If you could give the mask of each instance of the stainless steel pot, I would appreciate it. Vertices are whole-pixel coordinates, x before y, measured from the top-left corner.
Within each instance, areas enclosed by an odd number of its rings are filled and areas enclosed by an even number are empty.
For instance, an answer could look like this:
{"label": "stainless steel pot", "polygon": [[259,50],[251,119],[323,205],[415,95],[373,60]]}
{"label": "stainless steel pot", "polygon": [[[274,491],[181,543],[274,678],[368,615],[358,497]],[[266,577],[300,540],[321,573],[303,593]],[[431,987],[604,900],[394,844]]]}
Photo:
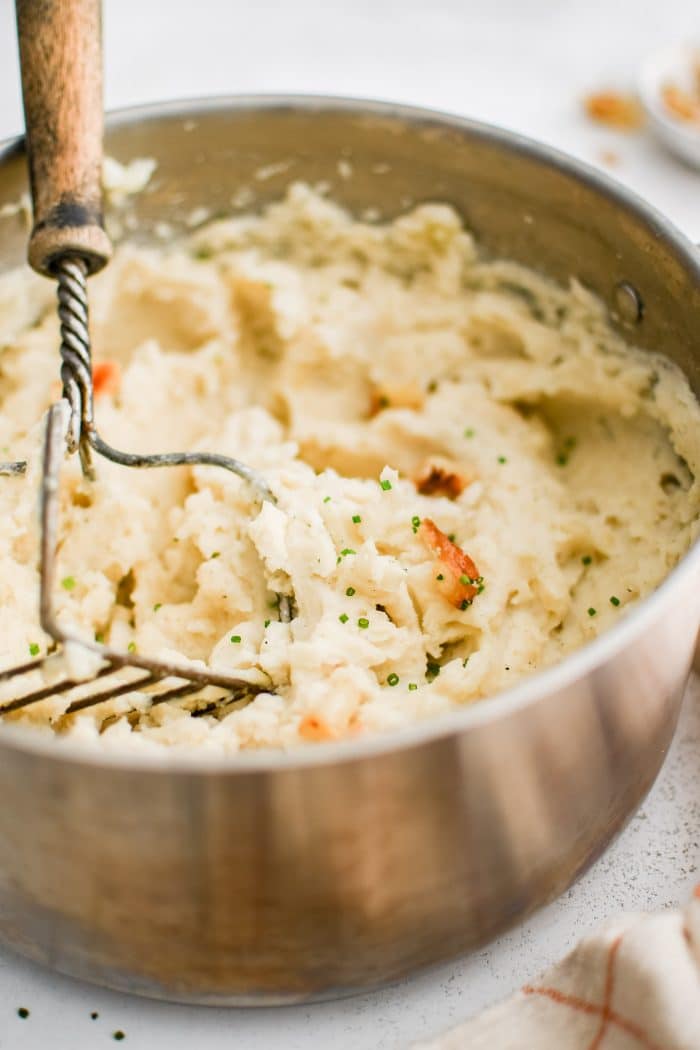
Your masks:
{"label": "stainless steel pot", "polygon": [[[96,758],[14,727],[0,733],[0,938],[37,961],[90,981],[150,996],[197,1003],[258,1004],[314,999],[364,990],[483,943],[565,889],[598,855],[648,792],[670,742],[700,622],[700,548],[697,544],[664,583],[613,629],[560,664],[493,699],[426,724],[370,740],[314,747],[296,754],[248,754],[226,761],[201,756]],[[152,155],[159,165],[151,186],[135,201],[141,237],[165,220],[177,227],[195,205],[229,213],[232,193],[247,185],[258,204],[278,196],[291,179],[325,180],[336,198],[358,211],[370,206],[389,216],[415,201],[438,198],[455,204],[488,250],[524,261],[563,281],[574,273],[612,305],[628,338],[676,359],[700,396],[700,260],[691,245],[660,216],[611,181],[571,160],[511,134],[440,114],[382,104],[327,99],[256,98],[177,103],[116,114],[109,123],[106,149],[120,160]],[[26,184],[20,143],[0,153],[0,205],[16,200]],[[2,265],[15,265],[24,255],[26,233],[15,219],[0,219]],[[341,158],[353,164],[353,178],[339,177]]]}

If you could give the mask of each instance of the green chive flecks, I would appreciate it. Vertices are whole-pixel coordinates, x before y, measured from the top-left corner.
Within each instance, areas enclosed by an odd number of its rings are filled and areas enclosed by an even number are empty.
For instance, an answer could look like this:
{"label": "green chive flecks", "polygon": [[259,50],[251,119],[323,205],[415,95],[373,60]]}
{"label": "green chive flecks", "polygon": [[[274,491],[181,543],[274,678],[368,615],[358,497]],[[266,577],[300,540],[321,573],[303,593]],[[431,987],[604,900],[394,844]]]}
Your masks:
{"label": "green chive flecks", "polygon": [[421,520],[419,516],[413,516],[411,520],[412,529],[414,534],[419,530],[421,524]]}
{"label": "green chive flecks", "polygon": [[349,616],[345,613],[343,613],[339,615],[339,621],[344,624],[348,622]]}
{"label": "green chive flecks", "polygon": [[475,434],[475,430],[472,428],[467,428],[464,432],[464,437],[467,438],[473,438]]}
{"label": "green chive flecks", "polygon": [[359,628],[364,629],[369,628],[369,619],[365,617],[360,617],[357,622]]}
{"label": "green chive flecks", "polygon": [[498,457],[498,463],[501,464],[505,464],[507,461],[507,457],[501,455],[499,456]]}
{"label": "green chive flecks", "polygon": [[75,588],[76,584],[75,578],[72,576],[66,576],[61,582],[61,586],[67,591],[71,591]]}
{"label": "green chive flecks", "polygon": [[597,610],[593,607],[589,607],[587,611],[589,617],[593,617],[597,614]]}
{"label": "green chive flecks", "polygon": [[210,557],[211,559],[215,559],[220,557],[220,551],[216,551],[212,553]]}
{"label": "green chive flecks", "polygon": [[357,554],[355,550],[350,548],[344,548],[340,553],[340,557],[344,557]]}
{"label": "green chive flecks", "polygon": [[616,596],[612,595],[609,600],[611,604],[616,607],[620,605],[620,599]]}
{"label": "green chive flecks", "polygon": [[357,524],[361,523],[362,519],[360,515],[356,514],[352,516],[352,522],[356,524]]}
{"label": "green chive flecks", "polygon": [[159,602],[154,604],[153,608],[153,612],[157,612],[162,606],[162,603]]}
{"label": "green chive flecks", "polygon": [[397,685],[399,682],[399,676],[395,673],[390,673],[387,678],[387,684],[392,687]]}
{"label": "green chive flecks", "polygon": [[590,565],[592,562],[592,556],[590,555],[584,555],[581,559],[583,565],[586,566]]}
{"label": "green chive flecks", "polygon": [[383,491],[388,491],[392,489],[392,484],[390,480],[386,479],[382,479],[380,482],[380,486]]}
{"label": "green chive flecks", "polygon": [[323,502],[323,503],[327,503],[331,501],[331,496],[327,495],[329,496],[324,497]]}
{"label": "green chive flecks", "polygon": [[355,595],[356,591],[354,587],[351,586],[347,588],[345,594],[349,597],[351,597]]}
{"label": "green chive flecks", "polygon": [[436,580],[442,582],[440,581],[444,581],[444,574],[441,573],[436,576]]}
{"label": "green chive flecks", "polygon": [[233,644],[237,644],[241,643],[241,636],[239,635],[232,635],[230,638],[230,642]]}
{"label": "green chive flecks", "polygon": [[266,628],[270,625],[271,621],[272,620],[266,619],[264,622],[264,628]]}
{"label": "green chive flecks", "polygon": [[418,687],[417,683],[412,682],[408,684],[408,690],[411,691],[415,691],[419,688]]}
{"label": "green chive flecks", "polygon": [[33,643],[29,643],[29,650],[30,656],[34,657],[38,655],[40,651],[40,647],[37,643],[31,642]]}
{"label": "green chive flecks", "polygon": [[128,644],[127,648],[128,652],[132,653],[136,652],[136,644],[133,640]]}

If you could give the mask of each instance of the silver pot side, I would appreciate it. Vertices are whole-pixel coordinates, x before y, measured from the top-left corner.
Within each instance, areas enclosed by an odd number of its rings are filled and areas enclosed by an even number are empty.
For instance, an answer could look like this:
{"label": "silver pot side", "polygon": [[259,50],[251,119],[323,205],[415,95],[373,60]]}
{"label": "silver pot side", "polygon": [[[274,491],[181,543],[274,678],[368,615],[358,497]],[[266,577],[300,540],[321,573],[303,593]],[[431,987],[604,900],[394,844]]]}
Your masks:
{"label": "silver pot side", "polygon": [[[652,785],[672,736],[700,622],[698,557],[686,560],[615,635],[512,693],[409,733],[341,751],[223,764],[86,760],[68,750],[35,746],[26,736],[0,735],[0,939],[39,962],[84,979],[145,995],[201,1004],[258,1004],[310,1000],[366,990],[483,943],[562,891],[599,855]],[[370,206],[389,216],[414,201],[439,198],[456,204],[489,250],[526,261],[562,280],[575,273],[619,309],[619,283],[631,284],[644,304],[640,317],[619,316],[633,340],[677,359],[700,394],[700,269],[685,240],[619,189],[554,154],[495,130],[420,111],[337,100],[217,100],[134,112],[112,119],[106,148],[120,160],[153,155],[160,164],[152,186],[135,202],[142,236],[163,220],[176,223],[196,205],[229,212],[231,195],[244,184],[255,189],[257,203],[277,197],[291,179],[330,182],[332,195],[359,211]],[[0,166],[0,205],[16,198],[24,184],[21,153],[9,147]],[[18,262],[25,238],[12,218],[0,221],[3,264]],[[340,158],[354,165],[352,179],[337,174]]]}

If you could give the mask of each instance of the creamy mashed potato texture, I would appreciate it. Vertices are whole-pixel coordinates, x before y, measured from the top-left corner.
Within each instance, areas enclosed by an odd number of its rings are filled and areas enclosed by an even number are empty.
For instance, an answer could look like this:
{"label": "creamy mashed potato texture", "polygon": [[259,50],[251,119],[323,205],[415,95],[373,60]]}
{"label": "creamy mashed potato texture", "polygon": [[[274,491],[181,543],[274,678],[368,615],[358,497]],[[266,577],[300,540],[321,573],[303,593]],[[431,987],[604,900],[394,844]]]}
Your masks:
{"label": "creamy mashed potato texture", "polygon": [[[451,207],[426,203],[388,224],[360,222],[304,185],[262,214],[212,223],[181,242],[158,248],[120,247],[110,268],[90,282],[98,426],[108,442],[131,451],[214,450],[243,459],[266,474],[278,502],[258,506],[244,482],[220,469],[204,467],[138,472],[97,460],[97,481],[84,481],[75,459],[65,464],[56,602],[60,622],[87,637],[154,656],[192,659],[243,678],[261,691],[251,701],[225,701],[203,715],[199,700],[150,706],[138,693],[65,718],[66,697],[55,696],[11,717],[106,747],[195,747],[227,752],[361,736],[415,722],[485,698],[558,660],[616,622],[661,581],[694,540],[700,509],[700,411],[683,377],[669,362],[626,346],[610,327],[601,303],[574,280],[564,289],[513,263],[485,259]],[[43,412],[58,395],[58,332],[52,285],[25,271],[0,279],[0,443],[4,458],[28,458],[26,477],[0,477],[0,660],[5,667],[45,652],[50,641],[39,629],[36,510]],[[295,615],[290,624],[279,621],[276,594],[293,596]]]}

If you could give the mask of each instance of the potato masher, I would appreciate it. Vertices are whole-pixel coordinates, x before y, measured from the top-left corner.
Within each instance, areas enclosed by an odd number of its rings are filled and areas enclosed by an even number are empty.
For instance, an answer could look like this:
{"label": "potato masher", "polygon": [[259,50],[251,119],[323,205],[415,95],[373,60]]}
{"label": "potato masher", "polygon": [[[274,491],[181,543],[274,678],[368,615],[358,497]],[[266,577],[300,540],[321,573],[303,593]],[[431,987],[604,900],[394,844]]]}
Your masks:
{"label": "potato masher", "polygon": [[[235,677],[185,663],[160,661],[86,640],[58,625],[52,603],[58,530],[60,466],[65,455],[79,454],[85,477],[94,478],[93,452],[127,467],[153,467],[204,464],[218,466],[239,476],[249,485],[257,501],[275,500],[266,479],[242,462],[217,453],[195,452],[142,455],[119,451],[102,440],[95,426],[88,310],[87,278],[104,267],[111,255],[111,245],[103,226],[101,184],[103,123],[100,0],[17,0],[16,6],[29,169],[34,216],[28,251],[29,264],[39,273],[57,281],[61,365],[62,399],[49,409],[44,442],[40,506],[40,624],[53,641],[48,653],[0,673],[0,683],[17,680],[19,693],[0,700],[0,716],[60,693],[70,693],[64,716],[134,691],[149,693],[152,705],[198,694],[207,686],[218,687],[216,696],[208,689],[193,714],[226,709],[229,704],[250,698],[262,688]],[[76,660],[58,660],[68,645],[93,655],[83,662],[87,670],[75,673]],[[20,477],[27,466],[22,463],[0,464],[0,473]],[[279,618],[287,621],[292,613],[290,599],[279,597]],[[50,681],[35,672],[48,669]]]}

